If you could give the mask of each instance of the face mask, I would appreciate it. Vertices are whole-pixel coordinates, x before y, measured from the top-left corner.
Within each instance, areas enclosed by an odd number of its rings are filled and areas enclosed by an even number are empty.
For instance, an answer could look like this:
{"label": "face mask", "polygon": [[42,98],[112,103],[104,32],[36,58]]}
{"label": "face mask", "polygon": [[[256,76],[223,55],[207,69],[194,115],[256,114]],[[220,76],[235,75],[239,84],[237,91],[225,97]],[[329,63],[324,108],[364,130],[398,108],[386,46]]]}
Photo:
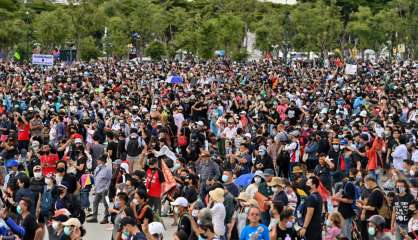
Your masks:
{"label": "face mask", "polygon": [[34,172],[34,176],[36,179],[40,179],[42,176],[42,172]]}
{"label": "face mask", "polygon": [[376,229],[373,227],[368,227],[368,234],[371,236],[375,236],[376,232]]}
{"label": "face mask", "polygon": [[275,194],[276,193],[278,192],[278,188],[277,187],[273,187],[272,190]]}
{"label": "face mask", "polygon": [[410,176],[415,176],[415,171],[414,170],[410,170],[409,173]]}
{"label": "face mask", "polygon": [[65,168],[61,168],[63,167],[59,168],[56,169],[58,173],[64,173],[65,172]]}
{"label": "face mask", "polygon": [[58,228],[59,224],[58,222],[54,221],[52,223],[52,228],[55,230]]}
{"label": "face mask", "polygon": [[192,216],[194,217],[198,217],[199,210],[195,209],[193,209],[192,212]]}
{"label": "face mask", "polygon": [[244,213],[247,214],[248,214],[249,210],[249,208],[247,207],[244,208]]}
{"label": "face mask", "polygon": [[208,237],[203,234],[200,234],[198,238],[200,240],[206,240],[207,238]]}
{"label": "face mask", "polygon": [[362,177],[360,176],[356,176],[355,179],[357,181],[361,181],[362,179]]}
{"label": "face mask", "polygon": [[337,151],[339,150],[339,145],[332,145],[334,150]]}
{"label": "face mask", "polygon": [[16,208],[16,211],[20,216],[22,212],[22,208],[18,205]]}
{"label": "face mask", "polygon": [[313,128],[316,129],[319,127],[317,125],[313,125]]}
{"label": "face mask", "polygon": [[115,202],[114,207],[116,208],[120,208],[120,203],[119,202]]}
{"label": "face mask", "polygon": [[177,207],[174,208],[174,213],[177,214],[179,214],[179,208]]}
{"label": "face mask", "polygon": [[181,167],[180,163],[176,162],[175,164],[174,162],[173,171],[175,171]]}
{"label": "face mask", "polygon": [[229,177],[226,175],[222,175],[222,180],[223,182],[227,182]]}
{"label": "face mask", "polygon": [[405,192],[405,188],[401,187],[397,187],[396,190],[397,193],[404,193]]}
{"label": "face mask", "polygon": [[293,222],[292,221],[288,221],[286,225],[286,229],[287,227],[288,229],[293,227]]}
{"label": "face mask", "polygon": [[261,182],[261,178],[259,177],[255,177],[254,180],[256,184],[260,184]]}
{"label": "face mask", "polygon": [[261,151],[259,152],[260,156],[263,156],[267,153],[265,151]]}
{"label": "face mask", "polygon": [[138,203],[140,202],[136,199],[133,199],[133,203],[136,205],[140,204]]}
{"label": "face mask", "polygon": [[128,239],[129,237],[129,232],[128,231],[124,231],[122,234],[121,238],[124,240]]}

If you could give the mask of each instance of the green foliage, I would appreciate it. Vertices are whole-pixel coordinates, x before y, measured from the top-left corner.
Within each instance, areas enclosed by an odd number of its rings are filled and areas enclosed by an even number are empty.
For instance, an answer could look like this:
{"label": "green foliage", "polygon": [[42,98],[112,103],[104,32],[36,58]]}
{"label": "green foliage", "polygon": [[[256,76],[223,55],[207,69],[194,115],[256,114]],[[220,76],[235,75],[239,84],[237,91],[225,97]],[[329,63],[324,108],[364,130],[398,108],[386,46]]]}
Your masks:
{"label": "green foliage", "polygon": [[166,52],[165,48],[163,44],[157,41],[153,41],[146,49],[146,54],[151,57],[152,60],[161,60],[166,53]]}
{"label": "green foliage", "polygon": [[[50,0],[31,0],[27,5],[18,0],[0,0],[0,50],[6,52],[25,47],[33,41],[40,43],[43,53],[55,47],[67,47],[69,42],[75,43],[77,50],[77,57],[83,59],[96,58],[107,54],[121,59],[128,55],[130,45],[137,47],[141,55],[152,55],[156,59],[162,57],[174,57],[176,52],[186,52],[205,59],[212,58],[215,50],[225,49],[226,57],[241,61],[246,56],[244,39],[247,30],[256,34],[256,47],[265,52],[271,51],[276,47],[282,50],[289,49],[304,51],[314,51],[324,56],[336,48],[348,48],[355,47],[361,50],[369,48],[379,51],[385,48],[392,50],[399,44],[405,44],[408,57],[418,55],[418,2],[414,0],[301,0],[295,7],[251,0],[79,0],[69,0],[69,5],[52,4]],[[132,39],[132,32],[138,32],[138,39]]]}

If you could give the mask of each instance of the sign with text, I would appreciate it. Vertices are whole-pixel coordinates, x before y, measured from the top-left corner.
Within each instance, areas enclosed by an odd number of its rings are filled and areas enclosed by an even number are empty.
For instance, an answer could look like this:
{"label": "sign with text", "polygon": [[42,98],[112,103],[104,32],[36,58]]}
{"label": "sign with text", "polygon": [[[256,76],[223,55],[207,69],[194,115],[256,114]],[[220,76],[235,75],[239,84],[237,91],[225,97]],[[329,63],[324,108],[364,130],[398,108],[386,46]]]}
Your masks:
{"label": "sign with text", "polygon": [[34,54],[33,54],[32,57],[32,64],[37,65],[41,65],[52,66],[54,61],[54,59],[53,55]]}

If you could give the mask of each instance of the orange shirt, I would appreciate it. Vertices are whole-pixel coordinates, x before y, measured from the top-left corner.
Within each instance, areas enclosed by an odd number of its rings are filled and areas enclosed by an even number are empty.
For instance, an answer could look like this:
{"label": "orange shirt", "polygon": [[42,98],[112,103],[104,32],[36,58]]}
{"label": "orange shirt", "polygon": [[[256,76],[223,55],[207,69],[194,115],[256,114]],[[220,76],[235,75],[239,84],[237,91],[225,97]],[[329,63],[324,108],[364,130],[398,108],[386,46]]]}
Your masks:
{"label": "orange shirt", "polygon": [[378,168],[377,157],[377,151],[378,151],[382,148],[383,142],[384,141],[380,138],[375,138],[375,140],[373,142],[371,149],[370,148],[367,152],[366,150],[366,156],[368,159],[367,170],[374,170]]}

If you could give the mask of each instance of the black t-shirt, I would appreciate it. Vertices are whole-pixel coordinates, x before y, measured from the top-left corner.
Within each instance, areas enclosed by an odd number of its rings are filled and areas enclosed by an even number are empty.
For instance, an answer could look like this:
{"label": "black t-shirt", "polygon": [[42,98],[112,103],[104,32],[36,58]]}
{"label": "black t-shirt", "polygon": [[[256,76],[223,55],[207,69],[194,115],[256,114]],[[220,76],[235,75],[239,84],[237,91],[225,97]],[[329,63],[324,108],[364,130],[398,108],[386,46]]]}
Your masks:
{"label": "black t-shirt", "polygon": [[185,231],[189,236],[192,232],[193,232],[191,226],[191,219],[190,221],[191,216],[187,214],[183,214],[185,215],[181,216],[178,227],[179,232],[181,230]]}
{"label": "black t-shirt", "polygon": [[401,196],[397,195],[395,196],[393,204],[396,216],[396,222],[399,224],[408,224],[408,222],[411,216],[409,208],[409,204],[410,206],[414,199],[414,197],[409,193],[408,192],[405,196]]}
{"label": "black t-shirt", "polygon": [[[307,226],[306,233],[306,237],[309,239],[320,239],[317,237],[322,235],[322,231],[320,231],[322,228],[322,223],[321,219],[322,211],[322,200],[320,194],[316,192],[309,195],[305,202],[306,208],[314,208],[313,216],[312,217],[308,227]],[[306,218],[306,215],[307,211],[304,213]]]}
{"label": "black t-shirt", "polygon": [[38,226],[36,220],[33,216],[32,214],[28,214],[22,221],[21,224],[22,226],[25,230],[25,234],[22,239],[25,240],[32,240],[34,239],[36,230]]}
{"label": "black t-shirt", "polygon": [[235,197],[238,197],[239,193],[239,190],[236,184],[232,182],[233,183],[230,183],[224,184],[224,186],[228,191],[229,192]]}
{"label": "black t-shirt", "polygon": [[371,206],[375,208],[375,210],[373,211],[366,210],[366,219],[367,219],[372,216],[378,214],[378,212],[377,210],[382,207],[383,202],[384,198],[383,194],[379,188],[377,187],[373,189],[367,200],[367,206]]}
{"label": "black t-shirt", "polygon": [[146,237],[142,232],[138,232],[138,233],[133,236],[132,236],[131,240],[144,240],[148,239]]}
{"label": "black t-shirt", "polygon": [[87,158],[85,156],[81,156],[83,157],[78,158],[76,162],[77,166],[79,166],[83,164],[84,164],[84,166],[82,170],[78,170],[77,168],[76,178],[79,179],[80,179],[83,174],[84,174],[87,167],[86,162],[87,164]]}
{"label": "black t-shirt", "polygon": [[118,143],[114,141],[110,141],[107,146],[107,151],[111,150],[112,152],[111,156],[110,154],[110,159],[113,161],[117,159]]}
{"label": "black t-shirt", "polygon": [[67,186],[67,192],[72,194],[76,191],[77,187],[77,181],[76,176],[72,175],[74,174],[67,174],[69,173],[65,174],[62,180],[61,184]]}
{"label": "black t-shirt", "polygon": [[277,223],[276,229],[276,233],[277,233],[276,239],[284,239],[288,236],[292,239],[297,239],[298,236],[297,235],[296,231],[293,227],[291,228],[287,228],[284,230],[281,229]]}
{"label": "black t-shirt", "polygon": [[153,213],[152,209],[149,205],[145,205],[142,207],[141,208],[138,204],[137,207],[137,223],[140,228],[143,223],[144,219],[148,219],[148,222],[153,222]]}
{"label": "black t-shirt", "polygon": [[[338,208],[338,210],[342,215],[345,219],[347,219],[354,216],[355,214],[353,207],[353,204],[348,203],[340,202]],[[353,183],[351,182],[347,182],[344,186],[343,192],[342,194],[342,198],[352,200],[356,199],[355,198],[355,187]]]}
{"label": "black t-shirt", "polygon": [[301,110],[299,108],[295,107],[291,108],[289,108],[286,110],[286,114],[288,118],[291,125],[295,125],[297,122],[301,113]]}
{"label": "black t-shirt", "polygon": [[283,191],[281,191],[276,194],[275,194],[273,198],[273,202],[280,202],[284,204],[284,206],[287,206],[289,202],[288,199],[288,198],[285,192]]}

